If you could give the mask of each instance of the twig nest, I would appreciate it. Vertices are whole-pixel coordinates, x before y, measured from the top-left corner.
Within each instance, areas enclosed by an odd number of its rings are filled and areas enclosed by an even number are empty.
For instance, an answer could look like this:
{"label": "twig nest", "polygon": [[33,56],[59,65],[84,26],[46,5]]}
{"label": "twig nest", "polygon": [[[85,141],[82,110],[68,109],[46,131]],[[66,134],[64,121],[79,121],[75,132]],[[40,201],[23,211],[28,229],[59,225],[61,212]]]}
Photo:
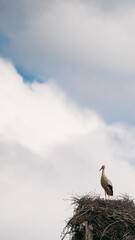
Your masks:
{"label": "twig nest", "polygon": [[69,234],[71,240],[85,240],[85,231],[82,225],[86,222],[92,227],[93,235],[93,240],[102,240],[100,239],[107,240],[131,240],[135,239],[135,205],[133,199],[130,199],[128,196],[124,195],[119,199],[111,200],[104,200],[97,196],[86,195],[82,197],[72,197],[72,203],[74,206],[74,213],[72,218],[68,221],[66,226],[63,232],[63,239]]}

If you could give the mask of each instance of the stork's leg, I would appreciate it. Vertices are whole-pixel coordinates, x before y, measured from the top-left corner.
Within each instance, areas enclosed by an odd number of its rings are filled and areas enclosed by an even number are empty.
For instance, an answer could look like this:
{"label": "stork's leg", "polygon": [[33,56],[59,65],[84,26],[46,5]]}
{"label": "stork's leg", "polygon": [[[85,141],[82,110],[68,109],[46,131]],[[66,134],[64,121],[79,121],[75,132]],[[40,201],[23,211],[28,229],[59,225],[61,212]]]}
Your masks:
{"label": "stork's leg", "polygon": [[105,201],[106,199],[106,190],[105,192]]}

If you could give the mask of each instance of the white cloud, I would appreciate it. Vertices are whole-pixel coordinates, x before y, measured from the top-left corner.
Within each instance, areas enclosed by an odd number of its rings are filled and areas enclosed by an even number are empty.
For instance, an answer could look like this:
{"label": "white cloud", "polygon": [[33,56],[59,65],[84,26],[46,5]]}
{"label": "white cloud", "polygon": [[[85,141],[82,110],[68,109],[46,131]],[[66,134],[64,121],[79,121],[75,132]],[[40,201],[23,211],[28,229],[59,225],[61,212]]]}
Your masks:
{"label": "white cloud", "polygon": [[[16,141],[20,141],[25,145],[23,146],[28,146],[33,149],[38,150],[45,152],[49,147],[59,142],[70,141],[74,139],[74,137],[84,134],[92,129],[96,128],[98,127],[99,117],[95,114],[84,109],[81,113],[78,109],[64,94],[51,82],[47,84],[43,84],[33,83],[32,85],[24,84],[23,79],[16,73],[14,68],[9,63],[5,63],[2,59],[0,62],[0,76],[1,80],[0,84],[1,92],[1,97],[2,101],[0,103],[1,112],[3,116],[0,127],[2,138],[13,139]],[[8,67],[8,73],[6,70]]]}
{"label": "white cloud", "polygon": [[72,214],[67,202],[63,201],[64,198],[69,198],[72,193],[77,194],[84,194],[91,191],[104,195],[99,182],[100,174],[98,170],[103,163],[107,166],[106,172],[114,184],[114,190],[115,196],[121,193],[127,193],[134,196],[134,191],[131,183],[135,182],[135,170],[134,166],[135,148],[135,132],[134,128],[129,128],[122,125],[107,125],[96,112],[81,107],[75,103],[51,81],[44,84],[33,83],[32,85],[24,83],[22,78],[16,71],[12,64],[2,59],[0,61],[0,111],[1,115],[0,122],[0,187],[1,191],[0,206],[0,221],[1,227],[0,238],[5,240],[30,239],[34,240],[39,239],[59,239],[61,231],[65,224],[64,220]]}

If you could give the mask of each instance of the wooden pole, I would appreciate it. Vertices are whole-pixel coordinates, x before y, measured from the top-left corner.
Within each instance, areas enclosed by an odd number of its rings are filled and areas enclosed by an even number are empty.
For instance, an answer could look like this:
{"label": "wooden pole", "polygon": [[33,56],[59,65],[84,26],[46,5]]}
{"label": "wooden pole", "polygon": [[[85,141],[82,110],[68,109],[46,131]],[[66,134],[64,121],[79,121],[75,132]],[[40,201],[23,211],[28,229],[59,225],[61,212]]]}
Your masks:
{"label": "wooden pole", "polygon": [[93,240],[93,229],[92,225],[89,225],[87,221],[86,221],[82,223],[80,227],[81,228],[85,228],[85,240]]}

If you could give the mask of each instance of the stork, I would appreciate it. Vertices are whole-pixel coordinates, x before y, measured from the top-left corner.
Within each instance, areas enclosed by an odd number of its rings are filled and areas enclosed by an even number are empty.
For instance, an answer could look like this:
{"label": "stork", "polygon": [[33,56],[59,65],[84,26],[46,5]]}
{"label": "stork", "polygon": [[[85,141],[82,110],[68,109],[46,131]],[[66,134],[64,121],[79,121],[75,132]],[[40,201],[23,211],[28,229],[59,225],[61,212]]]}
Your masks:
{"label": "stork", "polygon": [[113,186],[111,182],[107,177],[105,174],[105,165],[103,165],[100,169],[99,171],[103,170],[102,171],[101,178],[100,182],[101,180],[101,185],[104,189],[105,193],[105,198],[106,200],[106,195],[111,196],[113,196]]}

